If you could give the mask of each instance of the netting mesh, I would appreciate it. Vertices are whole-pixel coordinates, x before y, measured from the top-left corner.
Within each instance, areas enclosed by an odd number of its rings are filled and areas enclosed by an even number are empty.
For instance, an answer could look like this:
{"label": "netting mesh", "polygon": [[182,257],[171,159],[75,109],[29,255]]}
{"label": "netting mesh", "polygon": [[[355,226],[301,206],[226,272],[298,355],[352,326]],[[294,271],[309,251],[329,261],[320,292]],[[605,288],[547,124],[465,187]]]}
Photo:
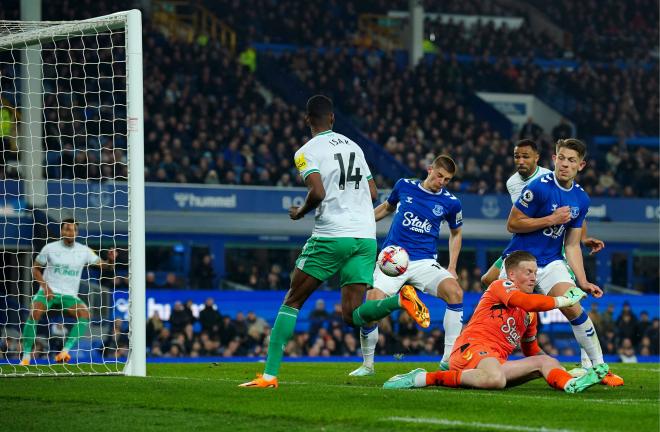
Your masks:
{"label": "netting mesh", "polygon": [[[2,267],[0,291],[0,376],[105,373],[121,373],[129,353],[128,274],[128,207],[126,33],[125,27],[103,21],[91,22],[82,23],[28,22],[0,22],[0,114],[2,213],[0,220],[3,230],[0,258]],[[79,227],[75,241],[82,245],[76,249],[62,240],[61,220],[74,218]],[[33,302],[42,290],[32,266],[37,263],[53,298]],[[88,265],[94,258],[83,258],[87,246],[109,265]],[[49,306],[35,326],[31,323],[43,306]],[[63,350],[71,357],[68,362],[59,362]],[[75,286],[76,296],[62,297],[58,294],[70,293]],[[26,352],[35,333],[31,352]]]}

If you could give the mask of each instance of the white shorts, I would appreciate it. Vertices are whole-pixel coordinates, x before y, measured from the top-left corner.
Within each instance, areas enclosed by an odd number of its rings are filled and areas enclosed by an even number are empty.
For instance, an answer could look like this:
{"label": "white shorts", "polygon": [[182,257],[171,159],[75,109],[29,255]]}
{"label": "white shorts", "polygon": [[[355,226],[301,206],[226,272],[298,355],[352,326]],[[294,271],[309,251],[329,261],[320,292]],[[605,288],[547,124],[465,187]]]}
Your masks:
{"label": "white shorts", "polygon": [[[567,264],[564,260],[556,260],[542,267],[538,267],[537,274],[537,284],[534,291],[547,296],[549,292],[557,283],[569,283],[575,285],[575,281],[571,277]],[[501,279],[506,278],[505,261],[501,269],[499,277]]]}
{"label": "white shorts", "polygon": [[433,259],[421,259],[423,260],[410,261],[408,268],[402,275],[395,277],[385,275],[380,269],[377,264],[374,271],[374,282],[373,287],[378,289],[388,296],[396,295],[404,284],[408,284],[413,285],[416,289],[433,296],[437,297],[437,290],[439,283],[448,278],[453,278],[452,274],[439,264]]}

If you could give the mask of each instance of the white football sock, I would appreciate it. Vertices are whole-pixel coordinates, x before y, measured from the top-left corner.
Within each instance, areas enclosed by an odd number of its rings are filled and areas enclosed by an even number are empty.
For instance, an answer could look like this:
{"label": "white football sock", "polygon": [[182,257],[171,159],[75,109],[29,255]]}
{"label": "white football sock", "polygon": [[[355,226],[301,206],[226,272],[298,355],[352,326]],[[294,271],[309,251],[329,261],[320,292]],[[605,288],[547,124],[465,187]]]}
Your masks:
{"label": "white football sock", "polygon": [[363,358],[363,365],[373,369],[374,361],[375,348],[377,344],[379,336],[378,328],[377,325],[373,327],[361,327],[360,332],[360,340],[361,350]]}
{"label": "white football sock", "polygon": [[462,302],[457,304],[448,304],[445,313],[443,321],[443,325],[445,332],[445,338],[444,342],[445,346],[444,352],[442,357],[442,361],[448,361],[452,351],[455,341],[458,337],[462,329],[463,313],[463,306]]}
{"label": "white football sock", "polygon": [[576,339],[581,348],[585,351],[590,361],[593,366],[604,363],[603,356],[599,340],[594,326],[592,321],[583,310],[581,315],[570,322]]}

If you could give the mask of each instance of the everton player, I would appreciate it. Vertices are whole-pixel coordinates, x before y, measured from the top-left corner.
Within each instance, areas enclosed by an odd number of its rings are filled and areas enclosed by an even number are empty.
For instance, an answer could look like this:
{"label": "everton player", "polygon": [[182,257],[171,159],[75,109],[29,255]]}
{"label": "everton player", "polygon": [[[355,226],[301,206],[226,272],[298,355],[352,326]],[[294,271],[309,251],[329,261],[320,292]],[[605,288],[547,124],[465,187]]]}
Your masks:
{"label": "everton player", "polygon": [[[462,209],[460,201],[444,188],[457,172],[456,163],[448,156],[442,155],[437,157],[427,169],[428,175],[424,181],[404,179],[397,181],[388,199],[375,208],[375,220],[380,220],[389,215],[395,213],[388,235],[382,246],[395,245],[403,247],[409,253],[410,261],[407,271],[398,277],[387,276],[376,265],[373,288],[367,292],[367,301],[354,312],[353,322],[361,325],[360,338],[364,364],[351,373],[351,377],[374,375],[374,353],[378,338],[378,327],[374,322],[386,316],[398,308],[399,290],[403,293],[416,289],[444,300],[447,304],[443,324],[445,331],[445,348],[441,367],[446,369],[452,347],[462,328],[463,303],[463,292],[457,280],[456,268],[462,242]],[[447,222],[449,229],[449,263],[445,269],[437,261],[440,227],[443,222]],[[429,327],[430,321],[427,308],[419,306],[417,310],[426,315],[412,317],[423,327]]]}

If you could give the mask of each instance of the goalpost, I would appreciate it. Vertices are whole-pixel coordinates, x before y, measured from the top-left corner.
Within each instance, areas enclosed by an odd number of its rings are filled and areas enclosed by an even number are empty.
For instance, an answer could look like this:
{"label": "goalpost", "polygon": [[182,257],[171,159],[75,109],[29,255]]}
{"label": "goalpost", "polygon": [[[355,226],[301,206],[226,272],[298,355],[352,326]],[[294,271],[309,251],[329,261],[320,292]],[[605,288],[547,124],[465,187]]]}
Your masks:
{"label": "goalpost", "polygon": [[[0,203],[0,227],[3,231],[0,251],[0,377],[16,376],[111,374],[146,376],[145,333],[145,293],[142,32],[140,10],[133,10],[85,20],[62,22],[30,21],[0,21]],[[60,241],[60,220],[74,218],[80,227],[76,241],[87,246],[106,260],[111,250],[117,254],[115,268],[101,272],[92,265],[83,269],[78,296],[89,311],[89,324],[74,328],[79,320],[71,316],[70,302],[63,308],[56,302],[37,324],[29,367],[20,364],[23,348],[34,331],[26,332],[32,299],[40,288],[32,274],[33,262],[44,245]],[[76,341],[68,352],[71,358],[68,363],[57,364],[55,357],[70,340]],[[76,279],[79,273],[55,260],[54,272]]]}

